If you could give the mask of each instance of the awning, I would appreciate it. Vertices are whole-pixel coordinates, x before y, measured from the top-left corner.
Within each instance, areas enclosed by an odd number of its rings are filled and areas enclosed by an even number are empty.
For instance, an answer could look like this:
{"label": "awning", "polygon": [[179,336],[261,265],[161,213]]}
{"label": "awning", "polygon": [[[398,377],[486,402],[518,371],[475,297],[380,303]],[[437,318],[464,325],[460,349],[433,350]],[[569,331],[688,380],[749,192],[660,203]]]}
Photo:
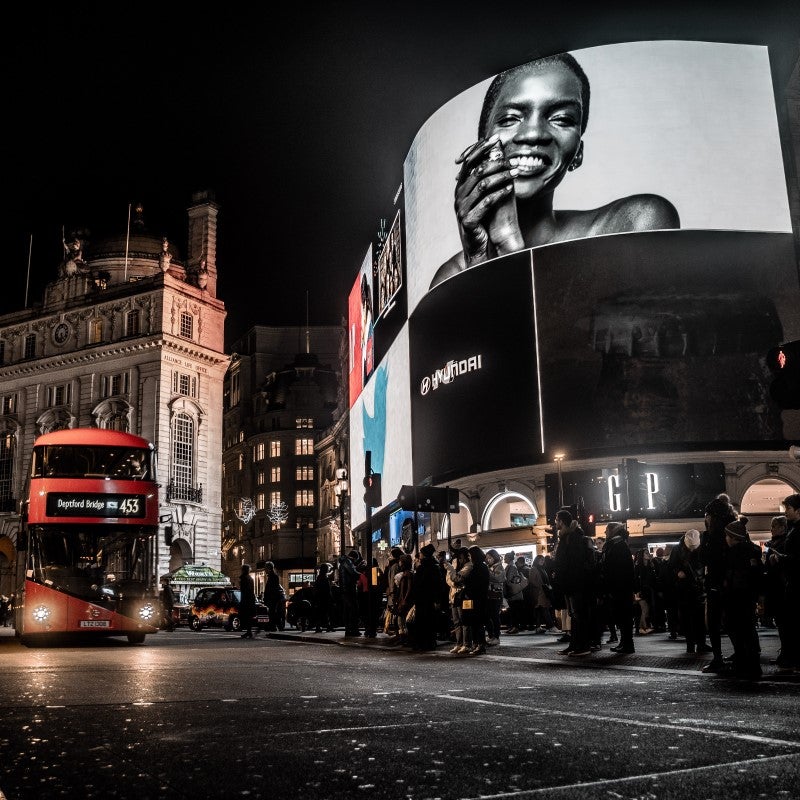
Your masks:
{"label": "awning", "polygon": [[217,570],[205,565],[198,565],[186,564],[171,572],[161,576],[161,581],[166,580],[172,585],[182,584],[186,585],[199,586],[207,585],[214,586],[230,586],[231,582],[228,576]]}

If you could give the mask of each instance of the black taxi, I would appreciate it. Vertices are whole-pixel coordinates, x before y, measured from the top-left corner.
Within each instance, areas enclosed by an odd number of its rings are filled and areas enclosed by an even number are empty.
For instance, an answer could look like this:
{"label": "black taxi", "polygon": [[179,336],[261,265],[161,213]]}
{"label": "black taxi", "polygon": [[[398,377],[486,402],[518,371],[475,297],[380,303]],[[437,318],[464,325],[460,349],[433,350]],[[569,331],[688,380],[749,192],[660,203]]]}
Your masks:
{"label": "black taxi", "polygon": [[[190,628],[195,631],[199,631],[205,627],[220,627],[228,631],[238,631],[242,628],[239,613],[239,607],[241,595],[240,590],[232,587],[205,587],[198,591],[188,610],[188,623]],[[253,628],[257,630],[266,630],[269,623],[269,615],[267,607],[257,601],[253,621]]]}

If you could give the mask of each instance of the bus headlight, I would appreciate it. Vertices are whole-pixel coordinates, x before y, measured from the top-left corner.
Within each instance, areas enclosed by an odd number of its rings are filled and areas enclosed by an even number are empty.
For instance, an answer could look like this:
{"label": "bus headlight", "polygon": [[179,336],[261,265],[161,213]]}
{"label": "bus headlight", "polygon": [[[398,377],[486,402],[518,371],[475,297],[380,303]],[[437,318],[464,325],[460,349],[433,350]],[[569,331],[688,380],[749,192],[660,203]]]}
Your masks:
{"label": "bus headlight", "polygon": [[40,605],[33,609],[32,614],[33,619],[37,622],[42,623],[46,621],[50,617],[51,613],[50,609],[43,605]]}
{"label": "bus headlight", "polygon": [[156,614],[156,611],[152,603],[148,603],[139,608],[139,614],[140,618],[144,621],[149,621],[155,618]]}

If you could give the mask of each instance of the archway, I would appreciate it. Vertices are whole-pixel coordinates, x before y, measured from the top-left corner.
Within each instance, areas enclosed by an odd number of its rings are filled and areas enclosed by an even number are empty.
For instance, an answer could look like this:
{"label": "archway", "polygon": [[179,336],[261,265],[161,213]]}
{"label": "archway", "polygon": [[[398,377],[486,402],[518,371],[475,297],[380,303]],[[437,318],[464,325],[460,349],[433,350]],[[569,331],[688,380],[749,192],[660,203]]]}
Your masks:
{"label": "archway", "polygon": [[193,562],[193,556],[191,547],[185,539],[179,538],[174,540],[170,546],[170,551],[169,572],[172,572],[185,564],[189,564]]}
{"label": "archway", "polygon": [[485,531],[502,528],[518,527],[535,524],[538,514],[536,507],[533,501],[521,493],[507,490],[496,495],[489,501],[482,515],[482,530]]}
{"label": "archway", "polygon": [[752,484],[744,493],[741,503],[741,513],[745,515],[760,514],[768,514],[777,515],[783,512],[782,500],[789,495],[798,491],[794,487],[779,478],[770,477],[759,480]]}
{"label": "archway", "polygon": [[450,514],[443,519],[441,533],[441,538],[447,538],[449,532],[452,537],[466,536],[473,525],[473,521],[471,513],[467,505],[463,502],[459,502],[459,512]]}

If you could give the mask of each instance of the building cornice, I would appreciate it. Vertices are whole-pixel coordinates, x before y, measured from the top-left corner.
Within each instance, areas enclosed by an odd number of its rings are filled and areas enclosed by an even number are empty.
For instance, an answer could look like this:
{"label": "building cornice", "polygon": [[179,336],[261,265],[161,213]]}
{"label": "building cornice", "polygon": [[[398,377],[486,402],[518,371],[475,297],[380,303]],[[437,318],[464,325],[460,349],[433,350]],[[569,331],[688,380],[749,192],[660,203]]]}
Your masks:
{"label": "building cornice", "polygon": [[59,369],[80,366],[106,360],[159,350],[195,360],[214,368],[226,369],[230,358],[225,354],[194,346],[189,342],[160,335],[147,337],[139,337],[98,346],[93,346],[77,351],[73,351],[41,358],[18,362],[0,367],[0,379],[29,376],[38,373]]}

